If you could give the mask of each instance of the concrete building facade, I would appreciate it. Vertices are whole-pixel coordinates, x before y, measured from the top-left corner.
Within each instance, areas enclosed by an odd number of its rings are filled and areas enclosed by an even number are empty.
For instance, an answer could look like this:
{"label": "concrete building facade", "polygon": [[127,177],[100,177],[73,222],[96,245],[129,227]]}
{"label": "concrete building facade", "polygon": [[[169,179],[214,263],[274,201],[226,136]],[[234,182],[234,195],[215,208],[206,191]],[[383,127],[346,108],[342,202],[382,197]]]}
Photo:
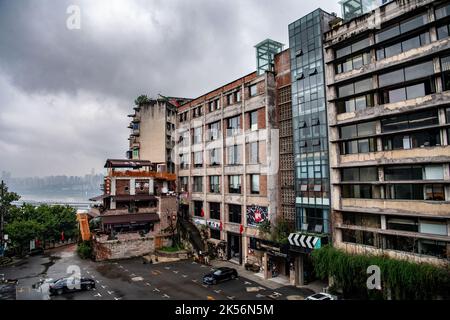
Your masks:
{"label": "concrete building facade", "polygon": [[332,226],[333,245],[352,253],[368,253],[383,254],[396,258],[448,266],[450,254],[450,90],[450,40],[449,36],[450,14],[450,1],[402,1],[398,0],[390,2],[371,12],[336,26],[325,34],[325,52],[327,87],[330,163]]}
{"label": "concrete building facade", "polygon": [[278,175],[279,152],[278,143],[278,117],[275,104],[276,94],[275,76],[273,72],[267,71],[259,75],[254,72],[199,97],[183,105],[178,108],[177,167],[181,211],[184,216],[191,216],[196,225],[208,229],[210,240],[215,243],[224,242],[227,247],[225,258],[241,264],[245,262],[257,262],[263,266],[263,254],[256,251],[254,242],[265,237],[258,229],[258,225],[267,220],[273,223],[279,210]]}

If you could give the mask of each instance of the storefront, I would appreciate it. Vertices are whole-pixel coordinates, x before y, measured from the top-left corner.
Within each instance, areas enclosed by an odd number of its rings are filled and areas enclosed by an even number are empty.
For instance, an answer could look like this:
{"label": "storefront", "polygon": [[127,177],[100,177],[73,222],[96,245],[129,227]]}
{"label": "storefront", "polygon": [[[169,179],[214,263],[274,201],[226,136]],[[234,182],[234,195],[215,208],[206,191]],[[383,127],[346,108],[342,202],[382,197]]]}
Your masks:
{"label": "storefront", "polygon": [[227,259],[231,261],[240,264],[242,264],[242,238],[240,234],[230,233],[232,232],[227,232]]}
{"label": "storefront", "polygon": [[[256,258],[256,263],[262,267],[262,271],[264,274],[264,278],[284,277],[288,280],[290,276],[289,246],[280,244],[266,240],[250,237],[249,240],[249,251],[251,251],[252,257]],[[249,259],[248,263],[253,263]]]}

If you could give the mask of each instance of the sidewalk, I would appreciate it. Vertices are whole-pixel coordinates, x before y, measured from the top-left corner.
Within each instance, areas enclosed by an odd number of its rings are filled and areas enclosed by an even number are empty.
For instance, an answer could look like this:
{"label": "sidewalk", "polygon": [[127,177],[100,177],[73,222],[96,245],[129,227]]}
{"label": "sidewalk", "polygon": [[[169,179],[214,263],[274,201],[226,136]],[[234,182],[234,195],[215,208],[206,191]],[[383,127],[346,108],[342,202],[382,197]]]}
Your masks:
{"label": "sidewalk", "polygon": [[321,292],[326,285],[320,281],[315,281],[307,285],[303,286],[297,286],[291,285],[288,280],[280,277],[264,280],[262,273],[256,273],[246,270],[244,266],[235,264],[227,261],[220,261],[214,260],[210,262],[212,267],[228,267],[235,268],[238,272],[238,274],[243,276],[248,279],[253,281],[259,284],[274,290],[284,287],[307,289],[314,291],[316,293]]}

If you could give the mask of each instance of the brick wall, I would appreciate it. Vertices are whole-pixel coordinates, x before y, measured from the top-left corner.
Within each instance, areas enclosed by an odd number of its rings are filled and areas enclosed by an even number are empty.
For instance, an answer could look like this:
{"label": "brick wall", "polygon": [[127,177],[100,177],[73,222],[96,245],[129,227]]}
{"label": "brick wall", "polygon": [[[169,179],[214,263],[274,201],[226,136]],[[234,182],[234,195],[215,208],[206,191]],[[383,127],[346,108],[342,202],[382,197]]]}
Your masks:
{"label": "brick wall", "polygon": [[128,179],[116,179],[116,195],[129,195],[130,193],[130,180]]}

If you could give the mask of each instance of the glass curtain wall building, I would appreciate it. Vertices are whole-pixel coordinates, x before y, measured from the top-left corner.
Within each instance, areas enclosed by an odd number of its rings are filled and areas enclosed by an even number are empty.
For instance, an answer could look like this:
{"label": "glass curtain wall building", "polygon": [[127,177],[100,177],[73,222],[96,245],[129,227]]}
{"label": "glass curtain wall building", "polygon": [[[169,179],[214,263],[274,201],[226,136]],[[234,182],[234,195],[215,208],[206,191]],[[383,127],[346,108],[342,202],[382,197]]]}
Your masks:
{"label": "glass curtain wall building", "polygon": [[329,234],[330,230],[329,220],[330,204],[329,164],[325,80],[323,50],[323,33],[328,30],[329,22],[337,17],[319,9],[318,9],[289,25],[289,43],[291,54],[292,97],[295,169],[296,209],[296,231],[319,234]]}

